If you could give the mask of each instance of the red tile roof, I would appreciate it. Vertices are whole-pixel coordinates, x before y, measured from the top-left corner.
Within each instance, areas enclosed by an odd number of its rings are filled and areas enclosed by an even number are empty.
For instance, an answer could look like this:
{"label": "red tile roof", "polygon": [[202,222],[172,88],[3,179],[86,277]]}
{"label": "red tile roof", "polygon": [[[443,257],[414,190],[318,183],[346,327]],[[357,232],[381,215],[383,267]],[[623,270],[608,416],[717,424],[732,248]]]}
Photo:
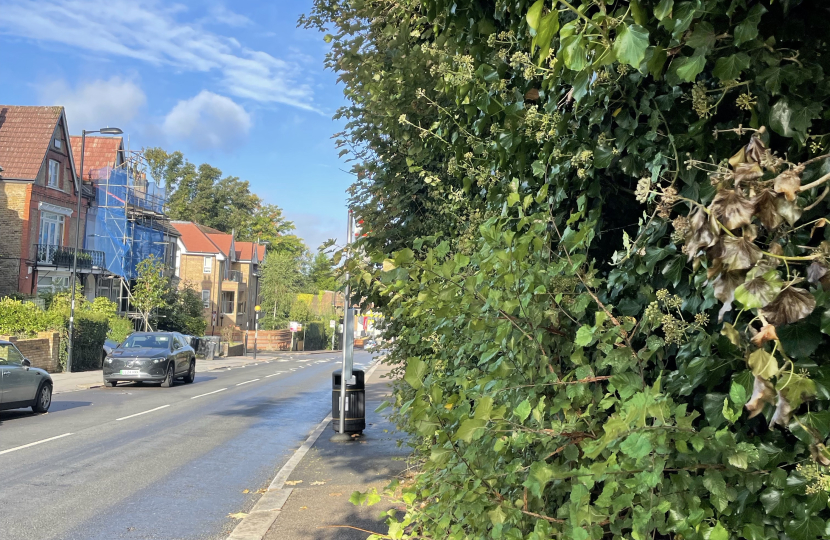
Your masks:
{"label": "red tile roof", "polygon": [[203,232],[196,223],[191,222],[173,221],[172,225],[181,235],[181,239],[184,244],[187,251],[197,253],[221,254],[221,252],[211,239]]}
{"label": "red tile roof", "polygon": [[261,262],[264,258],[265,249],[265,245],[261,244],[258,245],[254,242],[235,242],[236,254],[237,261],[249,262],[253,260],[255,248],[257,252],[257,264]]}
{"label": "red tile roof", "polygon": [[221,233],[208,233],[207,235],[210,239],[220,250],[225,256],[230,258],[230,250],[233,243],[233,238],[231,234]]}
{"label": "red tile roof", "polygon": [[[119,152],[123,153],[123,138],[119,137],[87,136],[84,146],[84,165],[85,171],[84,180],[105,177],[103,171],[97,173],[100,169],[115,168],[119,161]],[[81,149],[81,136],[70,136],[72,151],[75,158],[76,173],[80,173]]]}
{"label": "red tile roof", "polygon": [[0,105],[0,165],[4,170],[0,175],[6,179],[33,180],[37,177],[55,130],[57,123],[63,112],[63,106],[12,106]]}

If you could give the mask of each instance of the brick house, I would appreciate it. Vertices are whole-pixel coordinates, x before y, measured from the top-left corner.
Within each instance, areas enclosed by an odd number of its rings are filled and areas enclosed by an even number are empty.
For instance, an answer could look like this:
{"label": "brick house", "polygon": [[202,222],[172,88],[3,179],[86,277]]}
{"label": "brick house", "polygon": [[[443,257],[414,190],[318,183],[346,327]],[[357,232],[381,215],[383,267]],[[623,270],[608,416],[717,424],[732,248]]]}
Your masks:
{"label": "brick house", "polygon": [[[0,297],[13,293],[34,294],[40,291],[65,289],[69,284],[76,227],[80,216],[81,234],[85,234],[86,213],[95,192],[87,185],[82,186],[82,216],[77,215],[78,181],[63,106],[0,106],[0,229]],[[83,250],[79,252],[79,272],[82,284],[87,285],[91,274],[103,271],[103,253]]]}
{"label": "brick house", "polygon": [[[123,137],[87,136],[84,145],[84,171],[83,180],[89,182],[103,178],[108,169],[114,169],[122,165],[125,160]],[[75,156],[75,173],[80,175],[82,136],[71,136],[70,140],[73,156]]]}
{"label": "brick house", "polygon": [[205,310],[204,315],[208,324],[207,333],[211,335],[218,334],[222,327],[236,327],[243,330],[254,328],[254,308],[259,290],[258,282],[260,266],[265,259],[265,246],[252,242],[237,242],[232,235],[191,222],[173,221],[172,226],[181,234],[176,252],[175,273],[181,286],[189,283],[201,292]]}

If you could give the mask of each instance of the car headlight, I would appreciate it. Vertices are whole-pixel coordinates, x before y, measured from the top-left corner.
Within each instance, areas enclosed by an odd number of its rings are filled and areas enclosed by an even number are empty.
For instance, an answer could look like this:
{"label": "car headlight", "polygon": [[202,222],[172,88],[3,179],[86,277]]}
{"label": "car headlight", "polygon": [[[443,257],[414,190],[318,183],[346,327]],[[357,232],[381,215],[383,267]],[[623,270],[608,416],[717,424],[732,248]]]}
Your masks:
{"label": "car headlight", "polygon": [[105,358],[105,363],[110,364],[111,364],[113,359],[111,359],[113,358],[108,356],[108,357]]}
{"label": "car headlight", "polygon": [[158,357],[152,359],[154,364],[165,361],[167,359],[164,357]]}

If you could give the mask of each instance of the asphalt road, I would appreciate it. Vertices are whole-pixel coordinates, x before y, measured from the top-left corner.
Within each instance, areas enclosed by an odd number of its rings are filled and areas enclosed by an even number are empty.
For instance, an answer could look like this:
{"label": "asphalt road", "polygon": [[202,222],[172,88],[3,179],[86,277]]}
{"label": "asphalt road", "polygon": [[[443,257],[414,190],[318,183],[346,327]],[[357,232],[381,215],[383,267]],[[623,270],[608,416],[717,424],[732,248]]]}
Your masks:
{"label": "asphalt road", "polygon": [[[310,432],[331,410],[331,373],[340,363],[339,353],[299,356],[228,370],[198,373],[194,384],[178,383],[168,390],[154,385],[128,385],[57,394],[48,415],[35,415],[27,410],[0,412],[0,540],[224,539],[238,521],[228,515],[249,510],[273,477]],[[354,364],[368,366],[372,358],[367,352],[356,352]]]}

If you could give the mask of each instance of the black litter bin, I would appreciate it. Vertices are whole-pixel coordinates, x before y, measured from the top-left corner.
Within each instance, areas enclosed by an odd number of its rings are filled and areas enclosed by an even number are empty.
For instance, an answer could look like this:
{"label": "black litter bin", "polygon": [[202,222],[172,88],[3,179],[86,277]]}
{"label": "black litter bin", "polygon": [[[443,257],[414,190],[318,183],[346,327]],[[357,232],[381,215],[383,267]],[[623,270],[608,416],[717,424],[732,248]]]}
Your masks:
{"label": "black litter bin", "polygon": [[[345,433],[360,433],[366,428],[365,414],[365,395],[364,370],[353,370],[353,375],[355,379],[355,384],[346,384],[345,427]],[[339,407],[341,388],[341,370],[335,370],[332,375],[332,425],[335,432],[339,432],[340,420],[340,407]]]}

